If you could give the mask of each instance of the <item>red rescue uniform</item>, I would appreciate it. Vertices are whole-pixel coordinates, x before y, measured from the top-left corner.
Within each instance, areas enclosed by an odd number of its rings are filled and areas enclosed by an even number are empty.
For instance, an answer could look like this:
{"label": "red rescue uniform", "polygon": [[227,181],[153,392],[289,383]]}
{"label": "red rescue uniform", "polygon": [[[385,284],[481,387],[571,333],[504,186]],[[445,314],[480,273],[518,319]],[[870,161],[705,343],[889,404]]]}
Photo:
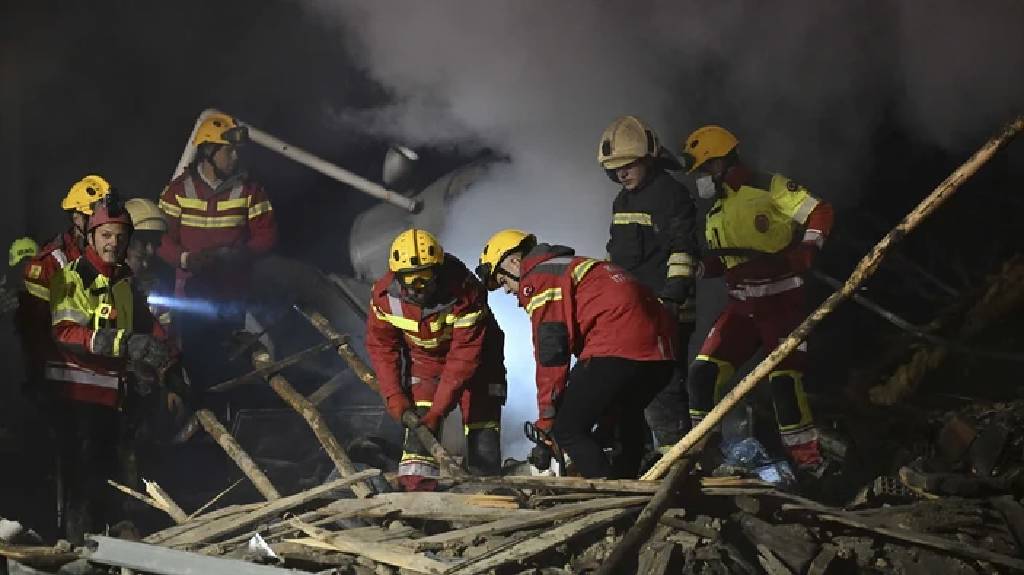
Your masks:
{"label": "red rescue uniform", "polygon": [[[677,323],[651,290],[619,267],[606,261],[577,256],[570,247],[539,244],[523,257],[517,298],[530,317],[535,351],[539,429],[550,429],[558,446],[570,456],[585,477],[635,476],[642,452],[643,434],[643,408],[670,382],[677,351]],[[612,410],[618,418],[624,455],[618,470],[613,470],[590,432],[598,418]],[[570,373],[570,356],[578,360]]]}
{"label": "red rescue uniform", "polygon": [[[476,464],[484,466],[488,474],[496,473],[500,458],[495,446],[487,445],[486,462],[474,462],[475,440],[486,430],[487,443],[496,442],[506,391],[506,374],[504,364],[504,335],[487,306],[487,292],[460,260],[447,254],[444,261],[435,273],[439,283],[435,304],[424,307],[405,298],[394,273],[389,272],[375,282],[372,292],[371,309],[367,322],[366,347],[379,381],[381,397],[389,404],[399,395],[411,397],[421,415],[440,420],[458,404],[461,409],[470,455],[468,462],[471,468]],[[438,475],[437,462],[407,433],[406,446],[399,469],[400,476],[433,477]]]}

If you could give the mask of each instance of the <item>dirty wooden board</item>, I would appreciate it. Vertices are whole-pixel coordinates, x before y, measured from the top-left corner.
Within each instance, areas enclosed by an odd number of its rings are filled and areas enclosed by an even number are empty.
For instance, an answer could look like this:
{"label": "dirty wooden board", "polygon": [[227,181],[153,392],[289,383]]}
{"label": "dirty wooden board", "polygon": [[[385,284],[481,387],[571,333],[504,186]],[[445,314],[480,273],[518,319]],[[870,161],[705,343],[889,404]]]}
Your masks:
{"label": "dirty wooden board", "polygon": [[545,510],[539,515],[501,519],[497,521],[455,530],[411,541],[414,550],[439,549],[471,544],[479,537],[504,533],[531,528],[566,519],[585,513],[642,505],[649,499],[645,496],[631,496],[629,497],[613,497],[557,506]]}
{"label": "dirty wooden board", "polygon": [[369,469],[351,476],[327,483],[299,493],[262,504],[242,516],[225,517],[201,528],[164,541],[162,544],[166,546],[183,546],[204,543],[243,529],[318,498],[326,495],[332,491],[345,487],[352,483],[378,475],[380,470]]}
{"label": "dirty wooden board", "polygon": [[352,512],[352,517],[371,518],[391,517],[411,518],[470,523],[484,523],[506,518],[534,516],[543,512],[534,510],[497,508],[479,505],[480,500],[474,495],[451,493],[434,493],[419,492],[415,493],[387,493],[363,500],[338,500],[326,508],[331,513]]}
{"label": "dirty wooden board", "polygon": [[607,525],[628,515],[636,513],[636,509],[610,509],[572,520],[560,526],[542,533],[541,535],[521,541],[498,553],[462,563],[446,572],[445,575],[469,575],[480,574],[511,563],[522,562],[563,543],[581,534]]}
{"label": "dirty wooden board", "polygon": [[316,541],[300,540],[292,540],[292,542],[362,556],[377,562],[421,573],[436,575],[443,573],[451,565],[416,553],[405,546],[383,542],[372,542],[352,535],[344,531],[332,532],[296,521],[296,526],[312,537]]}
{"label": "dirty wooden board", "polygon": [[231,516],[241,516],[264,504],[258,503],[234,505],[215,510],[196,517],[183,524],[173,526],[154,533],[144,538],[142,542],[154,544],[161,544],[171,539],[209,524],[216,520]]}

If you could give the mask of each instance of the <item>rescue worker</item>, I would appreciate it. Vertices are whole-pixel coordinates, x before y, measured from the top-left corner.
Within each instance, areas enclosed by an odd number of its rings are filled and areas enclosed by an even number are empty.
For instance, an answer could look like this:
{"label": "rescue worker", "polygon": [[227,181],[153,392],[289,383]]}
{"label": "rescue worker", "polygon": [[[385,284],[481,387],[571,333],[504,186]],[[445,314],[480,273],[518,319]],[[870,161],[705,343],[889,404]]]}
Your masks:
{"label": "rescue worker", "polygon": [[28,379],[28,389],[30,394],[41,400],[46,391],[42,383],[43,367],[47,361],[57,359],[59,355],[50,333],[50,284],[55,274],[80,256],[86,244],[86,225],[88,217],[92,214],[92,205],[110,193],[112,186],[100,175],[88,175],[72,185],[61,202],[61,207],[68,215],[71,224],[70,228],[42,246],[37,255],[30,260],[24,269],[23,278],[26,294],[21,299],[15,321],[20,336]]}
{"label": "rescue worker", "polygon": [[[174,273],[163,261],[156,257],[156,251],[162,243],[162,238],[167,229],[167,223],[164,214],[152,200],[141,198],[133,198],[125,201],[125,207],[131,218],[133,225],[133,231],[126,255],[126,264],[131,268],[139,294],[147,297],[151,294],[168,295],[172,292],[173,280],[166,272]],[[169,326],[172,316],[168,309],[150,303],[149,306],[152,313],[165,328]]]}
{"label": "rescue worker", "polygon": [[[613,263],[576,255],[570,247],[537,243],[536,237],[520,230],[508,229],[494,233],[482,250],[477,273],[489,291],[502,286],[508,294],[514,294],[531,319],[535,355],[538,417],[534,427],[549,432],[558,448],[569,455],[578,472],[588,478],[608,477],[635,478],[641,461],[645,431],[643,410],[670,381],[676,356],[676,322],[650,289]],[[591,431],[603,415],[617,416],[622,450],[613,468]],[[570,356],[576,356],[577,363],[570,369]]]}
{"label": "rescue worker", "polygon": [[[29,237],[22,237],[14,240],[9,248],[9,266],[19,277],[23,276],[28,261],[37,256],[39,251],[39,245],[35,240]],[[4,274],[0,281],[0,315],[5,316],[16,311],[20,306],[20,302],[31,296],[22,285],[8,285],[8,274]]]}
{"label": "rescue worker", "polygon": [[666,449],[679,441],[689,428],[685,382],[688,341],[695,327],[694,271],[698,256],[695,203],[686,187],[667,172],[683,168],[660,143],[655,132],[635,116],[624,116],[615,120],[603,133],[598,148],[598,161],[610,179],[622,186],[611,205],[613,214],[607,250],[611,262],[628,271],[642,283],[654,291],[677,320],[679,343],[676,372],[670,383],[646,408],[646,418],[659,446]]}
{"label": "rescue worker", "polygon": [[[694,424],[701,420],[722,396],[735,370],[762,347],[769,352],[805,319],[803,274],[810,268],[833,224],[832,206],[812,196],[804,186],[782,175],[755,171],[741,160],[737,151],[738,139],[720,126],[705,126],[693,132],[684,142],[683,157],[690,173],[695,173],[699,197],[716,200],[706,216],[705,236],[709,250],[703,261],[703,277],[724,277],[728,292],[728,303],[711,329],[691,367],[689,376],[690,414]],[[807,347],[805,341],[768,376],[782,441],[792,461],[801,469],[820,472],[822,460],[817,432],[804,390]]]}
{"label": "rescue worker", "polygon": [[176,270],[174,296],[205,300],[221,310],[214,318],[195,314],[179,316],[182,345],[194,387],[203,389],[232,376],[236,370],[246,366],[230,366],[224,359],[233,334],[244,326],[244,311],[252,262],[255,258],[267,254],[277,243],[277,229],[271,204],[263,188],[239,168],[238,148],[247,142],[247,130],[228,115],[214,114],[201,121],[193,141],[197,148],[195,159],[180,176],[174,179],[161,194],[158,207],[167,215],[168,229],[157,252],[160,258]]}
{"label": "rescue worker", "polygon": [[[400,422],[403,411],[415,407],[424,425],[436,433],[446,416],[458,404],[461,409],[467,447],[466,465],[473,474],[500,475],[500,430],[501,410],[505,400],[504,335],[487,305],[487,291],[461,261],[444,251],[437,239],[427,231],[413,228],[402,232],[393,241],[389,255],[389,272],[374,283],[371,298],[372,311],[367,320],[366,346],[380,385],[380,392],[390,415]],[[433,490],[439,473],[437,462],[408,430],[398,473],[400,483],[407,490]]]}
{"label": "rescue worker", "polygon": [[118,449],[123,443],[120,410],[130,389],[138,391],[158,381],[172,361],[172,353],[161,327],[150,314],[143,300],[135,295],[130,270],[124,263],[125,253],[132,230],[131,220],[116,195],[109,194],[94,205],[86,227],[87,246],[81,256],[56,273],[50,285],[52,326],[52,335],[59,348],[60,360],[47,363],[45,373],[58,399],[58,437],[61,453],[61,472],[65,495],[67,537],[73,542],[81,543],[84,533],[97,533],[109,519],[110,506],[103,503],[110,493],[105,481],[113,476],[118,465]]}

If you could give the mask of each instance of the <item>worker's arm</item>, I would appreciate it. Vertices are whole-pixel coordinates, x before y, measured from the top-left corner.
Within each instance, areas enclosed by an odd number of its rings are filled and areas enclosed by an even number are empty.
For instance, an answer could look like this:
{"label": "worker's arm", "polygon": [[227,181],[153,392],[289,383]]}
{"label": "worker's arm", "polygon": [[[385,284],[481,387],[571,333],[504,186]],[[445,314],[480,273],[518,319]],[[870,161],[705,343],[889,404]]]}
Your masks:
{"label": "worker's arm", "polygon": [[832,228],[834,216],[831,205],[811,195],[806,188],[781,176],[775,176],[771,188],[772,199],[777,209],[786,214],[802,229],[802,235],[784,254],[794,272],[801,273],[810,268],[814,258],[820,250]]}
{"label": "worker's arm", "polygon": [[667,196],[664,200],[667,212],[665,227],[661,233],[664,244],[668,246],[669,253],[666,268],[666,281],[659,295],[663,299],[678,302],[682,302],[690,296],[695,278],[698,259],[698,246],[696,238],[696,224],[697,212],[696,207],[687,189],[682,185],[666,186]]}
{"label": "worker's arm", "polygon": [[402,337],[400,330],[384,320],[384,311],[372,300],[370,304],[371,309],[367,319],[365,345],[379,385],[379,393],[389,409],[389,413],[399,421],[403,410],[411,405],[406,394],[401,385]]}
{"label": "worker's arm", "polygon": [[278,231],[272,205],[264,189],[259,184],[253,183],[246,184],[253,187],[250,204],[248,211],[248,228],[249,232],[246,247],[250,255],[257,256],[265,254],[276,246],[278,238]]}
{"label": "worker's arm", "polygon": [[550,430],[556,414],[555,406],[557,398],[566,386],[569,372],[571,352],[569,331],[570,327],[567,323],[562,298],[572,296],[568,293],[563,294],[563,287],[558,286],[535,289],[526,304],[526,308],[531,320],[535,353],[538,415],[537,426],[545,430]]}
{"label": "worker's arm", "polygon": [[173,268],[185,268],[182,255],[185,251],[181,243],[181,219],[182,211],[174,191],[175,186],[171,185],[165,188],[161,195],[158,206],[164,212],[168,230],[162,236],[161,243],[157,250],[157,255],[164,261]]}
{"label": "worker's arm", "polygon": [[481,284],[468,277],[463,287],[465,296],[458,301],[452,310],[452,338],[438,387],[434,394],[432,406],[424,418],[429,424],[442,419],[454,408],[468,381],[480,366],[486,330],[488,325],[487,316],[490,312],[487,306],[486,292]]}

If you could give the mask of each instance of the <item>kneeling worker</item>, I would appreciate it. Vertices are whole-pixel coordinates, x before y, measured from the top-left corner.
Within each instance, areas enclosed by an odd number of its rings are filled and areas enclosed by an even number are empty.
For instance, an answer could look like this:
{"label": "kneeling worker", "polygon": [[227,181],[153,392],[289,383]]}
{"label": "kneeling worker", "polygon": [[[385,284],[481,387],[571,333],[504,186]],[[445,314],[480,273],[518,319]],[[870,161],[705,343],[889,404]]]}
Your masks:
{"label": "kneeling worker", "polygon": [[[491,291],[503,286],[507,294],[514,294],[531,319],[536,360],[536,380],[539,417],[534,426],[550,432],[559,449],[567,453],[583,477],[635,477],[639,470],[645,433],[644,408],[670,382],[675,364],[677,323],[651,290],[615,264],[578,255],[569,247],[537,243],[535,236],[511,228],[495,233],[483,248],[477,273]],[[623,452],[613,468],[591,431],[599,419],[607,414],[617,417]],[[570,371],[570,359],[574,354],[579,359]]]}
{"label": "kneeling worker", "polygon": [[[425,230],[409,228],[396,237],[389,253],[389,272],[375,282],[371,297],[372,312],[367,321],[366,345],[388,413],[399,422],[404,411],[415,406],[425,425],[436,433],[447,414],[460,404],[467,441],[466,463],[470,472],[480,475],[498,475],[500,471],[500,417],[505,398],[504,335],[487,306],[487,292],[461,261],[444,251],[436,238]],[[437,462],[412,434],[407,432],[399,472],[399,481],[406,490],[433,490],[439,471]]]}

